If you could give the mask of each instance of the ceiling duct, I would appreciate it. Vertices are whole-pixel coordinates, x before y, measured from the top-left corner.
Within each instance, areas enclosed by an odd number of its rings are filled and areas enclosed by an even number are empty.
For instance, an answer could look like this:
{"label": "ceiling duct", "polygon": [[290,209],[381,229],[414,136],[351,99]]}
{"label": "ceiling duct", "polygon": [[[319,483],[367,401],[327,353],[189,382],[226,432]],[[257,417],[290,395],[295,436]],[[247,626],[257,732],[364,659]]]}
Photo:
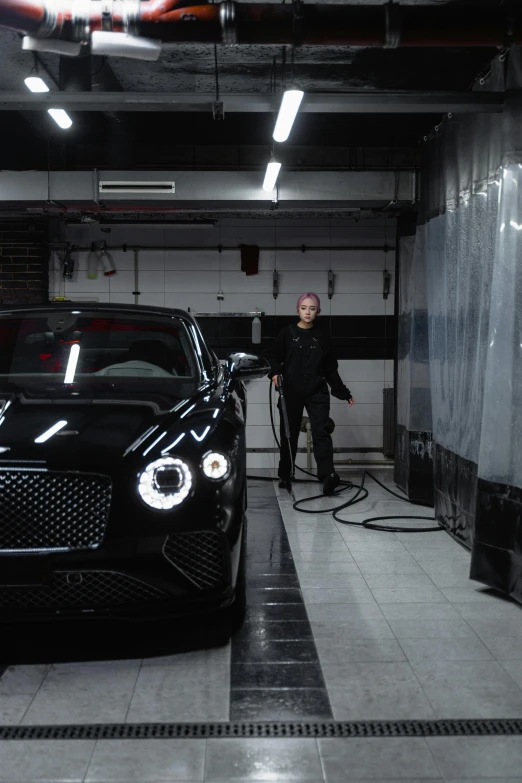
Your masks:
{"label": "ceiling duct", "polygon": [[99,191],[100,195],[107,194],[119,194],[124,195],[137,194],[141,195],[154,194],[175,194],[175,181],[162,182],[136,181],[121,181],[103,180],[99,182]]}
{"label": "ceiling duct", "polygon": [[499,3],[497,7],[476,4],[446,3],[433,6],[390,3],[367,5],[288,3],[253,3],[228,0],[223,2],[188,5],[185,0],[113,0],[107,3],[91,0],[80,2],[73,0],[0,0],[0,25],[46,41],[55,51],[57,40],[91,44],[91,34],[100,31],[130,37],[134,46],[139,38],[165,42],[184,42],[225,44],[332,45],[384,48],[413,47],[503,47],[522,43],[522,8]]}

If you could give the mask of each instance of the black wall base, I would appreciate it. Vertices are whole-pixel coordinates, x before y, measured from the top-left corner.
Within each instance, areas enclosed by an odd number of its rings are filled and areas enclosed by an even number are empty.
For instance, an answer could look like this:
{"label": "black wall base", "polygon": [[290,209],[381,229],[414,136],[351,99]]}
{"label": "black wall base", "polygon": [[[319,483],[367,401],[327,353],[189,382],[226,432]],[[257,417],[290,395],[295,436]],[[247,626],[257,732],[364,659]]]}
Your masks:
{"label": "black wall base", "polygon": [[396,483],[407,495],[410,501],[416,504],[434,507],[432,440],[431,432],[408,431],[403,425],[398,425],[396,439],[396,453],[394,479]]}
{"label": "black wall base", "polygon": [[477,504],[471,566],[471,578],[484,583],[491,587],[503,592],[522,604],[522,489],[479,479],[477,485]]}
{"label": "black wall base", "polygon": [[473,544],[477,496],[477,464],[463,458],[438,444],[434,444],[434,477],[435,511],[436,517],[460,543],[471,550]]}

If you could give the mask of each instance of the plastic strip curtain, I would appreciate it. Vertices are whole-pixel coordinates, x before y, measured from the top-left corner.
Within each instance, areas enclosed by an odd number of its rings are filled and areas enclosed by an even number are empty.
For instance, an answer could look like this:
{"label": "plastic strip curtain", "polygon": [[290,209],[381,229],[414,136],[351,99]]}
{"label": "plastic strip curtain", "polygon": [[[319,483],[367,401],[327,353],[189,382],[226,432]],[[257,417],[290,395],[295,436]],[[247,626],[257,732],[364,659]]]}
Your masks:
{"label": "plastic strip curtain", "polygon": [[426,235],[426,226],[419,226],[415,238],[407,236],[400,239],[399,341],[398,372],[397,376],[398,392],[398,411],[397,415],[398,431],[396,481],[413,501],[432,505],[433,492],[432,487],[433,464],[432,459],[432,420],[427,316],[425,247]]}
{"label": "plastic strip curtain", "polygon": [[427,146],[422,205],[424,225],[417,231],[416,246],[424,259],[427,275],[428,321],[432,419],[435,454],[434,482],[436,515],[452,532],[472,549],[472,578],[500,588],[522,602],[522,60],[520,47],[511,49],[508,67],[497,57],[485,89],[507,89],[504,114],[452,119]]}

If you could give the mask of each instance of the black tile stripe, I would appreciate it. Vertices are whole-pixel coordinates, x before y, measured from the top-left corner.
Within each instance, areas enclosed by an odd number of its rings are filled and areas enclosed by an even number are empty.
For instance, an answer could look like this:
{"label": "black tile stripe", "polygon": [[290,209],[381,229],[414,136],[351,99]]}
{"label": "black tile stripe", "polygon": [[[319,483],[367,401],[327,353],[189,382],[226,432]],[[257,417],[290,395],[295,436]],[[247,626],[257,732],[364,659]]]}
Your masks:
{"label": "black tile stripe", "polygon": [[[331,316],[321,316],[321,326],[331,337],[336,358],[340,360],[367,359],[394,359],[397,351],[397,319],[395,315],[381,316],[372,315],[354,316],[343,315]],[[220,359],[224,359],[233,351],[241,350],[262,353],[284,326],[297,321],[295,316],[267,316],[262,317],[262,345],[251,344],[251,317],[239,318],[199,318],[198,321],[208,344],[216,353]]]}
{"label": "black tile stripe", "polygon": [[242,629],[232,638],[231,656],[230,721],[255,720],[323,719],[331,720],[333,716],[313,635],[306,611],[292,554],[272,482],[249,482],[248,493],[249,497],[247,555],[247,615]]}
{"label": "black tile stripe", "polygon": [[72,740],[163,739],[194,739],[259,738],[269,737],[285,739],[296,738],[435,737],[468,736],[522,736],[522,719],[460,719],[456,720],[410,721],[355,721],[351,722],[319,721],[200,723],[91,724],[58,726],[0,726],[0,740]]}

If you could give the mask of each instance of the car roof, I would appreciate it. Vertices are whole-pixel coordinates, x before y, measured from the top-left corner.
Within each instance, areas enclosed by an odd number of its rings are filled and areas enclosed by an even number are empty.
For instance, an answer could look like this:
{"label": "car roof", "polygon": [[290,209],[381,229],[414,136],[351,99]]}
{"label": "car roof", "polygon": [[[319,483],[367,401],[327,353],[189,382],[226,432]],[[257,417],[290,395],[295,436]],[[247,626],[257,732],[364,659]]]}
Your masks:
{"label": "car roof", "polygon": [[148,313],[152,315],[169,317],[176,316],[190,321],[195,323],[194,317],[188,311],[174,308],[169,308],[153,306],[112,303],[107,303],[72,301],[54,302],[36,304],[12,305],[0,305],[0,315],[5,314],[27,312],[46,312],[50,310],[55,311],[67,310],[68,312],[72,308],[93,311],[128,314],[144,314]]}

